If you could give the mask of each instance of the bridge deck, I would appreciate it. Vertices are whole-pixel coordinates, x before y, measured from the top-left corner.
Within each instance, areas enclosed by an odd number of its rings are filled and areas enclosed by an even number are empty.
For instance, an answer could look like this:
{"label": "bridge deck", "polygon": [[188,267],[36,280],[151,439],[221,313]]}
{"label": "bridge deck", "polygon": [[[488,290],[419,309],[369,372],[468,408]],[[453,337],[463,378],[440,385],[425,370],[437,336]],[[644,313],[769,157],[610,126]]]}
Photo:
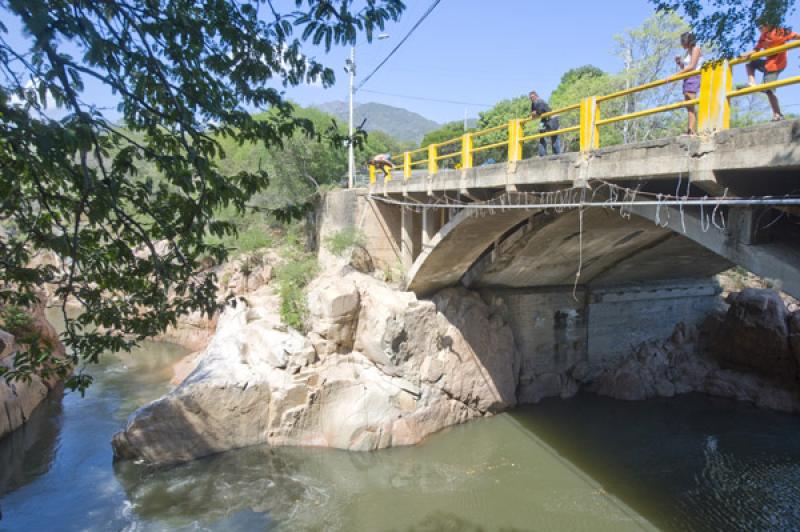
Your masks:
{"label": "bridge deck", "polygon": [[514,163],[500,163],[462,170],[441,170],[432,176],[423,171],[415,171],[411,178],[403,180],[401,171],[394,171],[395,179],[372,186],[372,193],[397,194],[432,194],[436,192],[461,191],[564,188],[590,180],[639,181],[673,180],[680,176],[705,190],[710,195],[721,194],[726,187],[742,188],[741,194],[780,194],[785,192],[773,188],[773,181],[766,190],[753,181],[744,184],[741,178],[747,176],[781,175],[792,189],[797,187],[797,171],[800,167],[800,121],[786,121],[723,131],[707,137],[683,136],[633,144],[602,148],[586,154],[572,153],[525,160]]}

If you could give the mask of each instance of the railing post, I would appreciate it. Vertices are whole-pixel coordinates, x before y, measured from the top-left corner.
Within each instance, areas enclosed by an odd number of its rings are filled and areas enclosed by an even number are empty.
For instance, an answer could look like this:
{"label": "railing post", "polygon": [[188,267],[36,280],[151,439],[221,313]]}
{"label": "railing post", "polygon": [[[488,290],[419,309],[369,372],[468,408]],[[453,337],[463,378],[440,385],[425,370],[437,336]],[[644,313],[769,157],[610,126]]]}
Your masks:
{"label": "railing post", "polygon": [[462,138],[462,152],[461,156],[462,164],[462,169],[467,169],[473,167],[473,138],[471,133],[465,133]]}
{"label": "railing post", "polygon": [[374,165],[370,163],[369,168],[369,175],[370,185],[374,185],[376,182],[376,169]]}
{"label": "railing post", "polygon": [[429,174],[432,175],[436,174],[438,171],[438,162],[437,158],[438,156],[438,152],[436,144],[430,144],[428,147],[428,164]]}
{"label": "railing post", "polygon": [[522,136],[521,133],[521,125],[519,119],[513,119],[509,121],[508,132],[508,163],[516,162],[522,159],[522,145],[520,140]]}
{"label": "railing post", "polygon": [[410,179],[412,174],[411,157],[411,153],[407,151],[403,155],[403,165],[404,179]]}
{"label": "railing post", "polygon": [[596,124],[599,117],[599,109],[595,96],[590,96],[582,99],[580,103],[580,148],[581,152],[587,152],[599,148],[600,144],[600,137],[599,130]]}
{"label": "railing post", "polygon": [[727,96],[732,88],[732,72],[728,61],[721,61],[702,70],[698,109],[698,131],[704,133],[712,133],[716,131],[728,129],[730,125],[730,104]]}

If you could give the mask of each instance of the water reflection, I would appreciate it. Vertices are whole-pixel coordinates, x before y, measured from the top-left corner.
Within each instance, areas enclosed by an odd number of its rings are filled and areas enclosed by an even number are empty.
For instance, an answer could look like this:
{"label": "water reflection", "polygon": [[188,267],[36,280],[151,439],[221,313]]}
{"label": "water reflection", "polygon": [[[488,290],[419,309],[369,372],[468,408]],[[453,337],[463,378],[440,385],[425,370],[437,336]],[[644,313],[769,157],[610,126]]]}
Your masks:
{"label": "water reflection", "polygon": [[143,521],[171,527],[205,527],[221,531],[231,526],[231,518],[241,513],[237,520],[284,530],[526,530],[557,527],[575,530],[621,530],[646,528],[647,522],[571,467],[533,437],[525,434],[505,416],[447,430],[419,447],[395,449],[373,453],[354,453],[317,449],[271,449],[264,447],[238,450],[167,470],[153,470],[129,463],[117,464],[116,472],[136,517]]}
{"label": "water reflection", "polygon": [[800,529],[800,419],[700,396],[630,403],[583,395],[567,401],[555,400],[443,431],[419,446],[371,453],[350,453],[332,450],[251,448],[230,452],[170,469],[153,469],[127,462],[112,465],[110,439],[132,409],[166,392],[172,364],[184,353],[179,347],[149,343],[138,353],[109,358],[93,372],[98,379],[84,400],[75,394],[49,398],[24,430],[0,442],[0,502],[5,513],[0,530],[49,530],[57,522],[59,530],[291,530],[398,531],[566,530],[699,529]]}
{"label": "water reflection", "polygon": [[796,444],[800,428],[800,419],[724,399],[695,395],[641,402],[622,402],[589,395],[568,402],[548,401],[536,408],[527,408],[513,413],[514,419],[560,452],[568,460],[597,480],[607,489],[660,527],[668,529],[699,529],[800,530],[800,446]]}
{"label": "water reflection", "polygon": [[52,391],[34,411],[26,424],[0,441],[0,497],[27,484],[48,471],[56,455],[61,426],[62,406],[62,390]]}

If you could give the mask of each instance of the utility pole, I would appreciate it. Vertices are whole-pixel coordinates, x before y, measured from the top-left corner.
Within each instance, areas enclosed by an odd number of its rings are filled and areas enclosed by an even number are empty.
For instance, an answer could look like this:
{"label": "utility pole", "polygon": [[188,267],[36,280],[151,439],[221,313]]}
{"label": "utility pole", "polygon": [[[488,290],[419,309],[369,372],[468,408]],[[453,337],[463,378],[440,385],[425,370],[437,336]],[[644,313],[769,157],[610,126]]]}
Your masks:
{"label": "utility pole", "polygon": [[348,188],[354,188],[355,170],[355,161],[353,140],[354,132],[354,103],[355,81],[355,46],[351,46],[351,50],[348,68],[349,72],[349,124],[348,133],[349,137],[348,154]]}
{"label": "utility pole", "polygon": [[[355,156],[353,140],[354,132],[354,98],[356,90],[355,86],[356,66],[356,46],[352,45],[349,59],[347,62],[347,69],[349,73],[349,122],[348,133],[349,137],[348,156],[348,188],[354,188],[355,174]],[[389,34],[382,33],[377,36],[377,40],[384,40],[389,38]]]}

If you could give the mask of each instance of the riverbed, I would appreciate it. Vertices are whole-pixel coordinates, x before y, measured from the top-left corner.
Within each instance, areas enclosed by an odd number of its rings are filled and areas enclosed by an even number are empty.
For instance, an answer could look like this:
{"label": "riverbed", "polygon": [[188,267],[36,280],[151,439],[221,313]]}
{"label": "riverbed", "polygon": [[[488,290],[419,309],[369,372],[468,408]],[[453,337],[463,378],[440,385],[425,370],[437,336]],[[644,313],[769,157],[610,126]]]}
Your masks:
{"label": "riverbed", "polygon": [[108,356],[100,366],[91,368],[96,381],[83,399],[78,393],[53,394],[36,412],[28,425],[0,442],[0,530],[288,530],[397,531],[723,529],[800,529],[800,418],[756,409],[741,403],[695,395],[666,400],[622,402],[586,394],[566,401],[550,400],[495,417],[447,429],[417,446],[361,454],[319,449],[273,449],[261,447],[229,452],[174,468],[154,470],[134,463],[113,463],[109,441],[132,410],[168,391],[172,364],[186,354],[183,349],[169,344],[149,343],[133,354]]}

